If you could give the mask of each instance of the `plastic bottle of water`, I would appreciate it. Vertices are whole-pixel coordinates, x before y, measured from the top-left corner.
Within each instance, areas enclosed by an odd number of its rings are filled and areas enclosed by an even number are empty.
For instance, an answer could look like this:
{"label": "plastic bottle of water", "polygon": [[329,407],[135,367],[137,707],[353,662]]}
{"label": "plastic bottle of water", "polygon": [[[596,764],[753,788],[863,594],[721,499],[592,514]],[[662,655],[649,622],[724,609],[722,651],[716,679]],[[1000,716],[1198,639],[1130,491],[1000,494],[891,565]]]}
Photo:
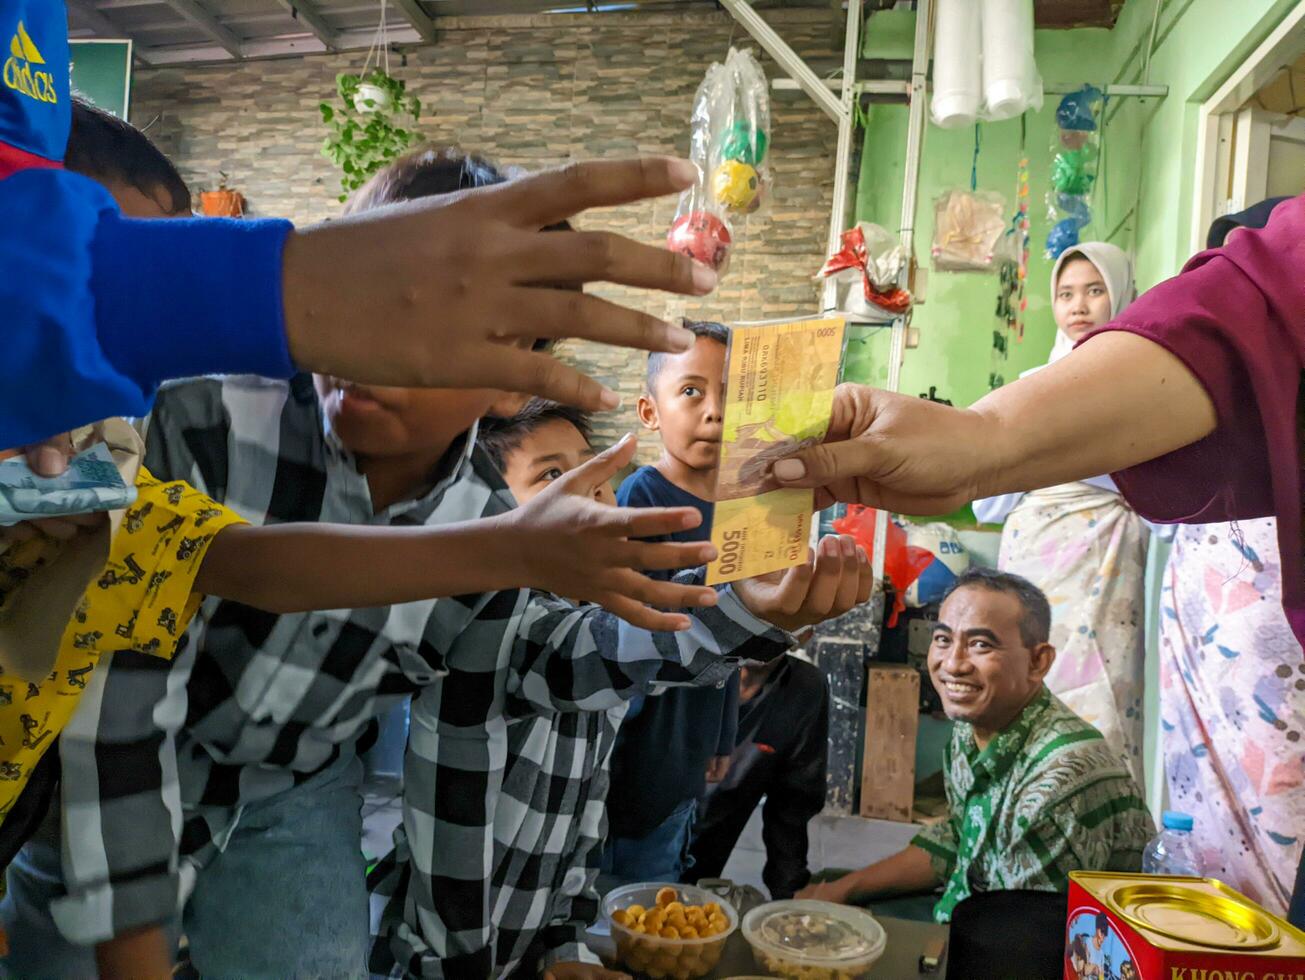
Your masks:
{"label": "plastic bottle of water", "polygon": [[1189,814],[1173,811],[1164,811],[1162,819],[1162,830],[1148,845],[1143,853],[1142,872],[1148,874],[1202,876],[1201,864],[1196,854],[1191,832],[1194,825],[1193,818]]}

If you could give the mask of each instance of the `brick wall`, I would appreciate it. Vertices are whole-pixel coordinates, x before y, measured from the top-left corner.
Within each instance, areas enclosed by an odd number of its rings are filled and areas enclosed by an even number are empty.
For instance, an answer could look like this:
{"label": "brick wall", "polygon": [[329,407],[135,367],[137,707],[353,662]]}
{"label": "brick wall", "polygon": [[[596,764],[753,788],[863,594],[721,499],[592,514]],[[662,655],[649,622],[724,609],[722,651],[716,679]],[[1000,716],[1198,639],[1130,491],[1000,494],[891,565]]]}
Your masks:
{"label": "brick wall", "polygon": [[[641,153],[686,153],[692,96],[709,62],[723,59],[729,44],[750,41],[724,12],[442,19],[439,44],[408,51],[405,65],[394,59],[391,68],[423,100],[422,132],[430,139],[475,150],[503,164],[535,168],[575,158],[617,157]],[[319,151],[324,134],[317,105],[334,99],[334,76],[361,67],[363,52],[256,62],[241,65],[144,69],[136,73],[131,117],[176,161],[193,190],[215,187],[219,170],[245,195],[251,215],[285,216],[304,223],[338,214],[338,175]],[[750,218],[719,292],[705,301],[637,294],[606,286],[594,290],[662,315],[737,320],[771,318],[812,311],[817,303],[811,277],[822,259],[831,203],[836,128],[807,98],[788,93],[772,99],[774,192],[763,212]],[[625,408],[598,421],[603,439],[637,427],[632,408],[642,383],[642,354],[576,342],[565,353],[624,395]],[[582,226],[615,230],[650,243],[662,242],[676,203],[670,199],[588,216]],[[775,11],[772,22],[803,56],[834,56],[829,13],[823,10]],[[655,456],[655,439],[643,439],[642,458]],[[766,72],[774,78],[778,68],[767,57]]]}

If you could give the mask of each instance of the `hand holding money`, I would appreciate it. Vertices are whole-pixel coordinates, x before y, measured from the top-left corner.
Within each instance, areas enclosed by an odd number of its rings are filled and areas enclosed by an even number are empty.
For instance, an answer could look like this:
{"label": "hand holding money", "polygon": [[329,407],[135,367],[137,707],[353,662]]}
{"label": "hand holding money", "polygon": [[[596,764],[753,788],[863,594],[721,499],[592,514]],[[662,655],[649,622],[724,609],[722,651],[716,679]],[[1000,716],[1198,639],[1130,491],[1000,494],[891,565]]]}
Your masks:
{"label": "hand holding money", "polygon": [[807,557],[814,498],[812,490],[785,488],[772,475],[774,463],[800,450],[820,443],[828,429],[842,356],[845,322],[836,317],[791,322],[740,326],[731,331],[728,353],[723,431],[715,495],[712,538],[720,557],[708,566],[706,584],[734,581],[800,565]]}
{"label": "hand holding money", "polygon": [[13,458],[0,462],[0,528],[27,522],[55,518],[70,518],[126,508],[136,499],[136,488],[125,483],[105,443],[98,443],[73,456],[66,471],[57,476],[40,476],[31,469],[25,459]]}

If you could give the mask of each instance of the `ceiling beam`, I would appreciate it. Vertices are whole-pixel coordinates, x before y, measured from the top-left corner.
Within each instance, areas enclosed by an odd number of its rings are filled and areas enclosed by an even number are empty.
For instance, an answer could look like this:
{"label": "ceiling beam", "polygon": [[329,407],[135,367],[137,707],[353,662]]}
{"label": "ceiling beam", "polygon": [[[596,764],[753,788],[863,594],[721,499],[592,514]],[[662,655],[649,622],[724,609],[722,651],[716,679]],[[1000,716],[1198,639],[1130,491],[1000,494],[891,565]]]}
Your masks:
{"label": "ceiling beam", "polygon": [[99,38],[112,39],[127,38],[129,35],[114,23],[87,0],[68,0],[67,7],[70,13],[79,26],[84,27],[94,32]]}
{"label": "ceiling beam", "polygon": [[434,22],[421,6],[420,0],[395,0],[395,5],[400,9],[404,16],[425,42],[433,45],[436,41],[436,30]]}
{"label": "ceiling beam", "polygon": [[234,60],[242,60],[243,56],[241,40],[230,30],[221,23],[195,0],[162,0],[168,7],[205,33],[229,54]]}
{"label": "ceiling beam", "polygon": [[280,6],[286,9],[293,18],[307,26],[328,51],[337,51],[337,31],[323,20],[313,0],[277,0]]}

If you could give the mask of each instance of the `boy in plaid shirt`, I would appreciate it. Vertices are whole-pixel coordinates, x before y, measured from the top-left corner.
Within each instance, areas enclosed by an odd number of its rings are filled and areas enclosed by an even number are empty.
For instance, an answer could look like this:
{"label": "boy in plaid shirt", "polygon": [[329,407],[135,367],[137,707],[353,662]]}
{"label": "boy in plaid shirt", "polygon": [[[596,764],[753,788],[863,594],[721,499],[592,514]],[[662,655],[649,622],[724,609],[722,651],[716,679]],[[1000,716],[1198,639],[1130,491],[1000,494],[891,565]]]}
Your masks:
{"label": "boy in plaid shirt", "polygon": [[[584,931],[598,916],[598,896],[595,887],[607,825],[606,809],[610,756],[629,703],[622,701],[604,711],[547,712],[526,705],[509,713],[506,730],[507,753],[493,816],[492,855],[483,889],[494,922],[489,936],[470,943],[493,943],[490,976],[550,976],[559,980],[615,978],[584,944]],[[439,793],[454,791],[451,785],[429,792],[431,770],[438,765],[439,719],[426,716],[427,699],[418,696],[413,705],[410,744],[405,766],[404,823],[395,833],[396,849],[378,864],[369,879],[379,923],[370,965],[374,976],[463,976],[460,948],[469,940],[449,927],[461,917],[460,896],[437,882],[427,862],[442,844],[441,828],[432,815],[440,808]],[[586,414],[535,398],[513,419],[482,419],[479,442],[502,473],[516,501],[523,505],[594,456]],[[821,615],[811,607],[784,621],[793,628]],[[615,505],[611,486],[594,485],[595,499]],[[858,600],[867,598],[871,578],[864,576]]]}
{"label": "boy in plaid shirt", "polygon": [[[663,615],[616,596],[598,598],[638,620],[691,627],[682,633],[647,633],[603,611],[530,590],[498,591],[383,608],[276,617],[230,603],[207,603],[173,664],[163,671],[112,664],[63,738],[66,895],[54,896],[51,909],[66,937],[90,943],[174,916],[181,896],[193,963],[204,976],[359,976],[367,946],[366,895],[359,850],[357,737],[371,718],[416,692],[427,727],[412,734],[430,764],[409,775],[408,794],[430,807],[408,826],[426,886],[452,913],[421,928],[440,945],[434,975],[485,977],[493,971],[494,914],[487,891],[510,719],[529,712],[604,710],[658,682],[720,683],[739,659],[770,659],[788,647],[785,626],[806,618],[857,565],[823,557],[820,566],[777,581],[720,589],[717,604],[693,618]],[[476,419],[505,400],[501,392],[365,388],[301,376],[287,383],[241,378],[199,380],[162,393],[151,420],[146,462],[157,473],[182,475],[256,524],[294,519],[399,525],[442,524],[483,517],[511,521],[513,502],[491,461],[476,447]],[[360,197],[365,206],[497,180],[480,161],[423,151],[393,165]],[[571,494],[587,494],[629,459],[628,443],[597,466],[572,475]],[[156,703],[148,717],[117,717],[123,706]],[[661,604],[663,583],[650,583],[636,599]],[[701,585],[701,571],[682,574],[681,583]]]}

